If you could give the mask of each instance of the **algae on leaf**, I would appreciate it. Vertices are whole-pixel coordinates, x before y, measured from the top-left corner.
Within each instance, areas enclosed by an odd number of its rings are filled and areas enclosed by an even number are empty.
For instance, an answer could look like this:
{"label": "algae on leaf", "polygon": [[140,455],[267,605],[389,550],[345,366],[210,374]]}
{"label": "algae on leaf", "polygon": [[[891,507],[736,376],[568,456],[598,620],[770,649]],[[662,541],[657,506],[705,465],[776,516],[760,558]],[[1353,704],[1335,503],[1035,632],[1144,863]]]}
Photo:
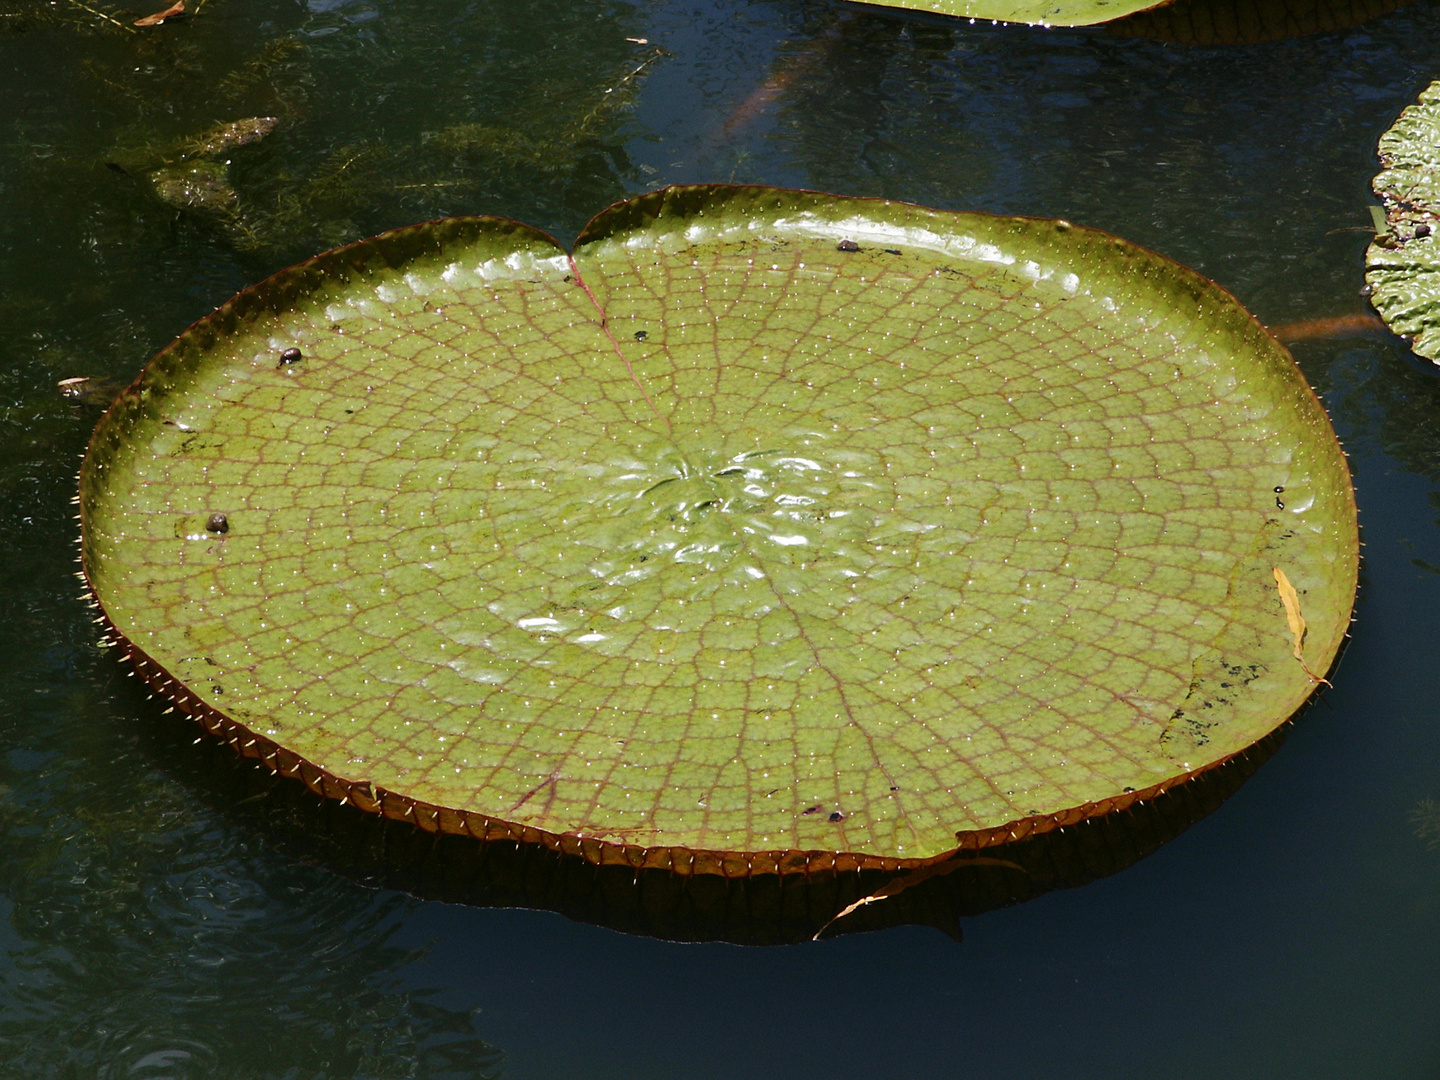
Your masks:
{"label": "algae on leaf", "polygon": [[236,749],[333,797],[434,830],[539,844],[596,862],[734,875],[916,866],[1118,810],[1204,775],[1268,736],[1304,703],[1333,662],[1349,621],[1359,552],[1349,474],[1325,414],[1290,358],[1226,292],[1163,257],[1068,223],[933,211],[902,204],[764,188],[683,187],[623,202],[594,218],[570,254],[544,233],[500,218],[457,219],[398,230],[315,258],[242,293],[164,350],[100,423],[81,474],[84,573],[119,639],[146,678]]}
{"label": "algae on leaf", "polygon": [[1413,351],[1440,364],[1440,237],[1435,236],[1440,224],[1440,82],[1432,83],[1380,139],[1378,150],[1383,170],[1373,180],[1374,191],[1384,202],[1388,229],[1377,234],[1366,255],[1366,278],[1374,308],[1393,332],[1410,340]]}

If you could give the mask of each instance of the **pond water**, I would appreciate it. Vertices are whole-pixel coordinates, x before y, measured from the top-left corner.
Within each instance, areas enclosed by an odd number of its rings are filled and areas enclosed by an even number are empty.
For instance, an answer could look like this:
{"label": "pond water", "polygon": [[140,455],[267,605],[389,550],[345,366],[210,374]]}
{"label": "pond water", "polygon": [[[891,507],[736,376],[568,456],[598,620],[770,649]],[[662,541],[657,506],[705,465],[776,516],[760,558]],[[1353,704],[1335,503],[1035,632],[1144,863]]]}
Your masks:
{"label": "pond water", "polygon": [[[1351,30],[1262,45],[1200,49],[1074,30],[976,25],[805,0],[431,0],[202,0],[198,17],[136,35],[105,21],[108,5],[0,4],[0,576],[0,1075],[110,1078],[547,1077],[959,1077],[1432,1078],[1440,1076],[1440,722],[1440,373],[1387,334],[1306,339],[1293,352],[1330,409],[1355,471],[1366,547],[1355,634],[1329,689],[1239,793],[1178,839],[1118,875],[965,921],[963,944],[918,927],[768,949],[676,944],[623,935],[546,912],[453,906],[368,886],[305,858],[225,775],[225,765],[127,678],[75,596],[74,472],[99,408],[60,399],[56,381],[79,374],[128,382],[161,345],[240,288],[325,247],[402,224],[457,213],[500,213],[572,239],[590,215],[616,198],[673,182],[736,180],[885,196],[948,208],[1063,217],[1123,235],[1214,277],[1269,325],[1358,314],[1376,138],[1434,76],[1440,7],[1424,2]],[[227,153],[232,165],[182,211],[148,177],[181,145],[219,122],[275,115],[275,133]]]}

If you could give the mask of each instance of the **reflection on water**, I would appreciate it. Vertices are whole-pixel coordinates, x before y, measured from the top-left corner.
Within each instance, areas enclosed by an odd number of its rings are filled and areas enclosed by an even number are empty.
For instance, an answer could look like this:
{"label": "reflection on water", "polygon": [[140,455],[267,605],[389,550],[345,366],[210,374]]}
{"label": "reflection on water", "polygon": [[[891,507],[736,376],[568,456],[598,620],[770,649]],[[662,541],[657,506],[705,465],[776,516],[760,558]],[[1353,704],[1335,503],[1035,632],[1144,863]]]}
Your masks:
{"label": "reflection on water", "polygon": [[[161,731],[168,752],[184,757],[198,798],[254,830],[289,856],[373,887],[395,888],[422,898],[490,907],[524,907],[554,911],[598,926],[677,941],[723,941],[753,945],[773,945],[909,925],[931,926],[959,942],[962,936],[959,920],[1113,874],[1142,859],[1216,809],[1281,745],[1287,727],[1188,785],[1119,813],[1009,844],[1002,850],[963,853],[950,869],[907,886],[906,880],[875,871],[841,873],[833,870],[727,879],[714,873],[682,875],[593,864],[543,848],[428,833],[409,823],[384,819],[312,794],[298,779],[281,779],[254,762],[239,761],[224,744],[206,742],[196,750],[191,724],[176,719]],[[837,913],[895,882],[901,890],[836,919]]]}
{"label": "reflection on water", "polygon": [[[1124,872],[965,922],[965,944],[905,928],[777,951],[665,945],[532,913],[457,908],[358,886],[266,818],[269,797],[236,808],[215,762],[195,750],[99,649],[73,580],[73,474],[97,408],[60,397],[59,380],[84,375],[128,382],[157,347],[240,288],[333,242],[448,213],[501,213],[569,237],[615,197],[671,182],[737,179],[899,198],[948,207],[1059,216],[1117,232],[1207,272],[1269,323],[1302,323],[1361,311],[1363,227],[1376,138],[1432,78],[1440,11],[1421,3],[1346,32],[1234,49],[1186,48],[1089,32],[980,26],[796,0],[487,2],[207,0],[195,18],[132,34],[75,8],[10,1],[0,8],[0,489],[0,823],[0,1058],[18,1075],[201,1076],[734,1076],[732,1044],[825,1047],[824,1054],[749,1054],[745,1072],[780,1077],[887,1075],[955,1076],[958,1064],[989,1077],[1173,1074],[1178,1044],[1194,1077],[1430,1077],[1440,1050],[1433,1028],[1440,863],[1411,814],[1440,795],[1433,656],[1440,643],[1440,545],[1437,375],[1390,337],[1305,340],[1295,353],[1331,409],[1356,468],[1367,547],[1360,619],[1335,683],[1252,780],[1207,820]],[[275,116],[273,133],[219,156],[254,244],[211,211],[167,204],[148,178],[175,146],[232,121]],[[997,1017],[1027,1017],[1025,1039],[996,1038]]]}

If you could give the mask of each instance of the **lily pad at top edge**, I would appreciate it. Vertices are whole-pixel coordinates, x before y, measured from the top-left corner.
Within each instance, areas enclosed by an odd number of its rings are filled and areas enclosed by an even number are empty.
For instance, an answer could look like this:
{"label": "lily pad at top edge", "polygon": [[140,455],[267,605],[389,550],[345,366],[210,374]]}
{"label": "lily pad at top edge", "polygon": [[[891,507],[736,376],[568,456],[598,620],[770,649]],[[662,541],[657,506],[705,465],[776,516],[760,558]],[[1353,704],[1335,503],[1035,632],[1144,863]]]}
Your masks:
{"label": "lily pad at top edge", "polygon": [[769,188],[672,187],[610,208],[585,228],[572,257],[543,233],[497,218],[456,219],[399,230],[313,259],[243,292],[159,354],[98,427],[81,474],[84,571],[107,617],[146,677],[237,749],[336,797],[435,829],[547,843],[592,859],[743,873],[803,868],[819,853],[850,866],[903,866],[1105,812],[1185,781],[1266,737],[1304,702],[1339,650],[1354,598],[1358,545],[1349,474],[1325,414],[1289,357],[1226,292],[1163,257],[1065,222],[1001,218]]}
{"label": "lily pad at top edge", "polygon": [[1435,234],[1440,228],[1440,82],[1432,83],[1380,139],[1378,150],[1382,168],[1371,186],[1385,204],[1388,227],[1369,247],[1366,254],[1366,279],[1371,291],[1371,304],[1395,334],[1408,338],[1417,354],[1440,363],[1440,237]]}
{"label": "lily pad at top edge", "polygon": [[1105,23],[1157,6],[1153,0],[862,0],[867,4],[928,12],[968,19],[1018,23],[1047,26],[1081,26]]}
{"label": "lily pad at top edge", "polygon": [[1152,38],[1193,45],[1238,44],[1260,42],[1343,29],[1393,11],[1411,0],[1169,0],[1158,4],[1145,0],[862,0],[868,4],[937,13],[956,17],[1048,26],[1079,26],[1107,24],[1107,30],[1120,36]]}

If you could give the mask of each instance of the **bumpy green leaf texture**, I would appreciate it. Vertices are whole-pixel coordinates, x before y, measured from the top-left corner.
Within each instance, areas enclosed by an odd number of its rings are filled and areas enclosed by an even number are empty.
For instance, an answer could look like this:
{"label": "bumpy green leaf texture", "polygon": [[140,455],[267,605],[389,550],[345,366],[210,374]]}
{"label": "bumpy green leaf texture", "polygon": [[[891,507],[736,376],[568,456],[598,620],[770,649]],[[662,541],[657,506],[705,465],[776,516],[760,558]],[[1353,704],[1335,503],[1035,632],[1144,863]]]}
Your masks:
{"label": "bumpy green leaf texture", "polygon": [[1371,290],[1371,304],[1393,332],[1410,340],[1414,352],[1440,363],[1440,237],[1435,234],[1440,228],[1440,82],[1432,83],[1420,96],[1418,103],[1404,110],[1393,126],[1381,137],[1378,150],[1383,170],[1373,179],[1374,192],[1384,200],[1389,230],[1377,236],[1367,251],[1367,282]]}
{"label": "bumpy green leaf texture", "polygon": [[[1325,414],[1288,356],[1225,292],[1156,254],[1062,222],[996,218],[767,188],[673,188],[609,209],[584,231],[572,259],[548,236],[506,220],[463,219],[405,229],[322,256],[244,292],[160,354],[100,424],[81,475],[85,573],[146,677],[242,751],[363,807],[449,831],[540,841],[596,859],[744,872],[802,867],[819,851],[854,865],[901,866],[1126,806],[1243,751],[1292,715],[1330,664],[1347,627],[1356,579],[1357,533],[1349,475]],[[1275,567],[1295,583],[1309,628],[1301,663],[1276,590]]]}

